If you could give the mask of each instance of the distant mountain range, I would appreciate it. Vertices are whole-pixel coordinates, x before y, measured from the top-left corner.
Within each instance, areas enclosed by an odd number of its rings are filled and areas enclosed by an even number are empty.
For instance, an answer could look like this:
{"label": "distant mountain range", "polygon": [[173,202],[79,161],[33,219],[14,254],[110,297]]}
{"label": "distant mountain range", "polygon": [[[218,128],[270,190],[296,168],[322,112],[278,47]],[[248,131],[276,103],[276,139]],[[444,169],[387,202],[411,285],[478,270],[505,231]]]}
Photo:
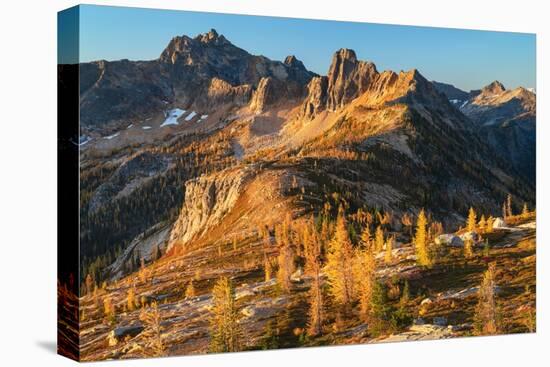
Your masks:
{"label": "distant mountain range", "polygon": [[478,132],[484,141],[488,144],[511,164],[534,184],[536,167],[535,163],[536,151],[536,96],[534,91],[521,87],[509,91],[497,80],[479,90],[466,92],[448,84],[433,82],[437,89],[444,94],[456,107],[476,124]]}

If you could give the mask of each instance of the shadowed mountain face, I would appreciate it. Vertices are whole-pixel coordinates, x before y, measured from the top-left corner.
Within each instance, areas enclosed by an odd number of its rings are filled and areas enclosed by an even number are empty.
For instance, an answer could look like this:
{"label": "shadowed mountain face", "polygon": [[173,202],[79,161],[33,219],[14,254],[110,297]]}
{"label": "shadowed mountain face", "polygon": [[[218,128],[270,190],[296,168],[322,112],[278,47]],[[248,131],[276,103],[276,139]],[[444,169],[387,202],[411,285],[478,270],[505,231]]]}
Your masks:
{"label": "shadowed mountain face", "polygon": [[490,146],[493,150],[532,184],[535,184],[536,150],[536,96],[533,92],[521,87],[508,91],[501,82],[495,81],[480,90],[467,93],[463,92],[452,86],[447,85],[442,87],[441,83],[435,83],[436,87],[443,93],[468,117],[475,123],[477,132],[485,143]]}
{"label": "shadowed mountain face", "polygon": [[194,38],[183,36],[173,38],[158,59],[150,61],[100,61],[80,64],[81,123],[86,127],[101,127],[134,118],[143,118],[151,114],[162,110],[168,104],[178,104],[188,108],[198,109],[228,104],[243,105],[249,102],[255,90],[264,79],[264,84],[276,84],[278,90],[269,93],[266,97],[268,103],[275,103],[281,98],[296,99],[302,97],[305,86],[315,74],[306,70],[303,64],[293,56],[287,57],[284,62],[272,61],[265,57],[252,55],[229,42],[223,35],[218,35],[215,29]]}

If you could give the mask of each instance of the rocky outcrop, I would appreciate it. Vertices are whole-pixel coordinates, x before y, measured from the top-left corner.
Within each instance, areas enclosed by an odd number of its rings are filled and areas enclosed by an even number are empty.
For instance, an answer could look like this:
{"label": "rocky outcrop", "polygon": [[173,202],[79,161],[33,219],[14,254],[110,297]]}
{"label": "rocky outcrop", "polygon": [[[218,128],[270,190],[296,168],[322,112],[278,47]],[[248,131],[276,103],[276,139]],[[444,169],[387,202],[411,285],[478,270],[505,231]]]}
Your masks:
{"label": "rocky outcrop", "polygon": [[[456,114],[456,110],[452,109],[447,98],[437,91],[435,87],[415,69],[410,71],[397,73],[390,71],[378,72],[375,65],[371,62],[358,60],[354,51],[349,49],[341,49],[334,54],[327,76],[313,78],[308,85],[306,97],[302,105],[299,118],[311,119],[323,110],[334,111],[344,108],[356,99],[361,98],[360,105],[368,107],[373,107],[388,104],[402,103],[412,105],[426,105],[449,114]],[[455,128],[459,125],[455,123]]]}
{"label": "rocky outcrop", "polygon": [[244,168],[222,171],[213,175],[200,177],[187,182],[185,192],[185,200],[179,216],[174,225],[171,231],[168,249],[169,250],[176,245],[185,245],[193,239],[199,238],[206,233],[221,221],[233,208],[250,179],[254,177],[255,172],[253,168],[246,167]]}
{"label": "rocky outcrop", "polygon": [[326,76],[322,76],[320,77],[314,77],[308,85],[307,90],[307,95],[301,109],[301,115],[308,119],[310,119],[314,116],[321,111],[325,109],[326,105],[327,97],[327,92],[328,80]]}
{"label": "rocky outcrop", "polygon": [[210,82],[208,86],[196,99],[194,103],[199,109],[210,110],[225,105],[243,106],[247,104],[252,95],[253,87],[248,84],[234,86],[222,79],[215,77],[210,80]]}
{"label": "rocky outcrop", "polygon": [[260,113],[264,111],[268,106],[272,105],[283,97],[283,92],[281,89],[281,85],[277,85],[274,79],[270,77],[262,78],[257,88],[252,97],[250,105],[251,110]]}
{"label": "rocky outcrop", "polygon": [[378,73],[374,64],[370,62],[358,61],[355,52],[349,49],[339,49],[334,56],[327,76],[328,80],[327,93],[327,109],[334,110],[348,103],[355,98],[366,91],[369,86],[377,77]]}
{"label": "rocky outcrop", "polygon": [[167,246],[171,228],[169,224],[161,222],[155,225],[136,236],[115,260],[114,262],[107,267],[105,275],[113,279],[119,279],[124,275],[133,270],[134,264],[131,266],[126,266],[137,258],[139,262],[142,259],[147,262],[154,260],[152,257],[156,248],[163,252]]}

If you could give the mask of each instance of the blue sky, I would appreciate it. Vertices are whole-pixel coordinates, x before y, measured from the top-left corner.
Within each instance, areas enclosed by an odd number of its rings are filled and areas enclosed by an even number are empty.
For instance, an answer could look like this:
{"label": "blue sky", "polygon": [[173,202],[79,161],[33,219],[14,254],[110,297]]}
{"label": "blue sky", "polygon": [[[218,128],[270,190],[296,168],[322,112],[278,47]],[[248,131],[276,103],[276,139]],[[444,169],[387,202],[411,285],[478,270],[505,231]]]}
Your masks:
{"label": "blue sky", "polygon": [[520,86],[535,88],[536,76],[535,34],[528,34],[389,25],[349,22],[235,15],[224,14],[85,5],[80,8],[80,58],[82,62],[101,59],[112,60],[125,59],[136,60],[148,60],[157,58],[173,36],[180,35],[194,36],[214,28],[236,45],[253,54],[262,55],[275,60],[282,60],[291,53],[301,60],[308,69],[323,75],[327,72],[333,53],[340,48],[350,48],[355,50],[359,59],[374,61],[379,71],[390,69],[396,71],[416,68],[429,79],[451,83],[465,90],[476,89],[498,79],[508,88]]}

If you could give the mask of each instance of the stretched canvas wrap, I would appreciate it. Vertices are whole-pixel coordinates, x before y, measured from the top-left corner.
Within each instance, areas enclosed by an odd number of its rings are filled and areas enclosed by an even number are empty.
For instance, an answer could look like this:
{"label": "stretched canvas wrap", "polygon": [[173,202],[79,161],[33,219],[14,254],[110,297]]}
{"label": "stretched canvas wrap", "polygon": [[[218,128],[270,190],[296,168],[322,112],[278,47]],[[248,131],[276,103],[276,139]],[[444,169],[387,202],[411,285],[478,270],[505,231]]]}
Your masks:
{"label": "stretched canvas wrap", "polygon": [[536,137],[535,34],[512,33],[85,5],[59,12],[58,107],[59,189],[58,353],[83,361],[386,342],[534,332],[536,327],[536,260],[535,143]]}

